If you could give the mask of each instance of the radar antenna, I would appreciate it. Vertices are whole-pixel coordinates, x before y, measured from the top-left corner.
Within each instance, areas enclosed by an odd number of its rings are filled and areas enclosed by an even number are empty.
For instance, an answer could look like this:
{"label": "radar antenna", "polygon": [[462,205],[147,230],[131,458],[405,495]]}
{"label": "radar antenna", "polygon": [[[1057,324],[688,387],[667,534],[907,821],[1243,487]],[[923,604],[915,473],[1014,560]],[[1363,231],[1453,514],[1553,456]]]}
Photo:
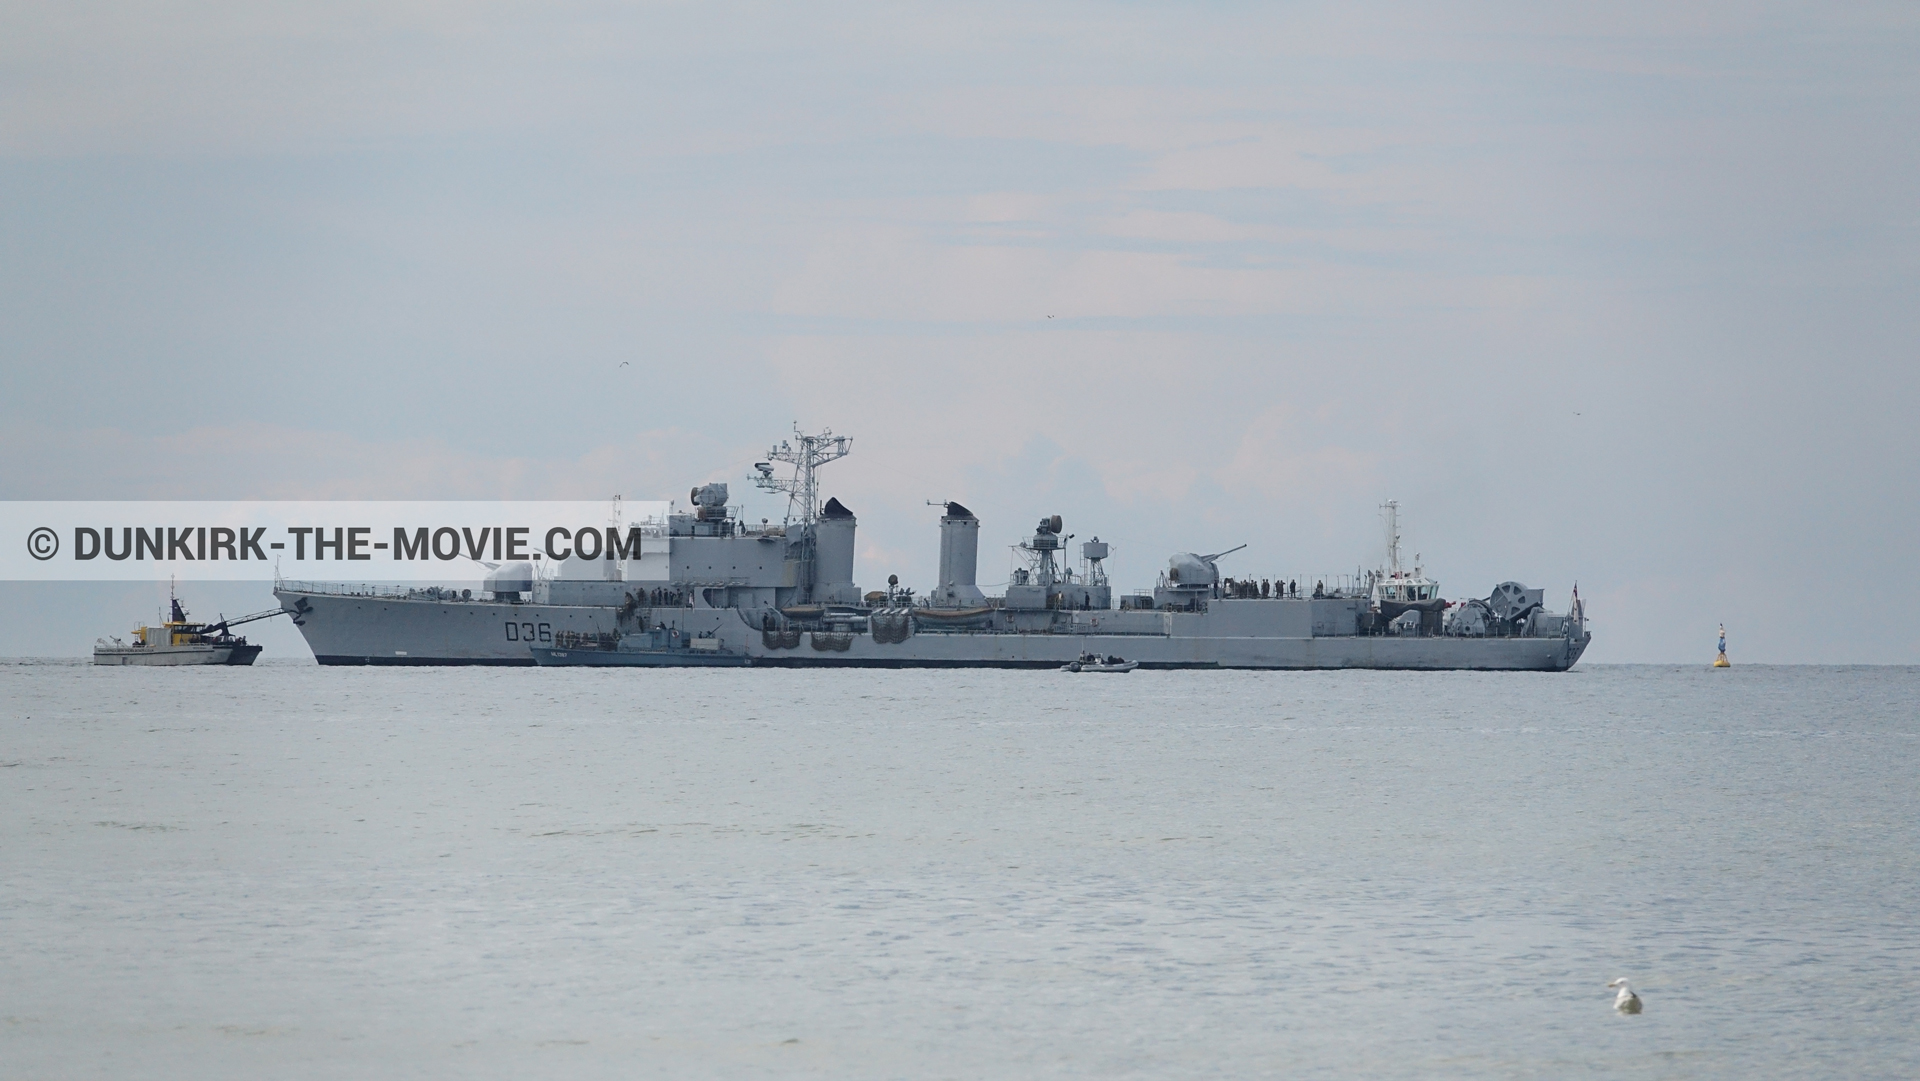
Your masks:
{"label": "radar antenna", "polygon": [[[828,428],[815,435],[803,434],[796,422],[793,441],[784,440],[770,449],[766,460],[755,464],[756,474],[750,478],[759,489],[789,494],[789,505],[785,521],[787,525],[811,526],[817,519],[819,502],[816,472],[818,467],[846,456],[850,451],[851,437],[835,436]],[[775,479],[771,462],[792,464],[794,472],[790,478]]]}

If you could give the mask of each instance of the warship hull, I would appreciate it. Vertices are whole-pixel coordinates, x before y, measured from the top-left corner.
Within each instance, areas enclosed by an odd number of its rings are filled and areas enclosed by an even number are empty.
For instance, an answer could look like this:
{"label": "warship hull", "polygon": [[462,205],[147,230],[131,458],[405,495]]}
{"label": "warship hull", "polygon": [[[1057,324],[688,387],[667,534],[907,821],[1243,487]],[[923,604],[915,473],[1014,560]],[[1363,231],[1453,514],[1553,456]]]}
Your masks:
{"label": "warship hull", "polygon": [[[1106,611],[995,613],[1002,629],[920,631],[920,619],[907,614],[836,624],[834,631],[776,633],[752,626],[731,612],[704,619],[699,609],[681,613],[682,625],[717,638],[721,649],[746,653],[756,667],[970,668],[982,667],[1057,669],[1088,653],[1134,660],[1144,669],[1355,669],[1564,671],[1577,662],[1587,643],[1584,634],[1547,637],[1462,637],[1337,633],[1358,623],[1364,607],[1352,600],[1218,600],[1202,612]],[[1021,630],[1019,624],[1028,621],[1046,629]]]}
{"label": "warship hull", "polygon": [[542,647],[535,646],[530,651],[537,665],[544,667],[750,667],[754,660],[746,655],[687,650],[608,650]]}
{"label": "warship hull", "polygon": [[[1057,668],[1088,652],[1121,656],[1148,669],[1365,669],[1564,671],[1576,664],[1586,645],[1585,634],[1547,637],[1461,637],[1342,633],[1314,634],[1313,625],[1353,625],[1359,608],[1353,601],[1218,600],[1205,612],[1057,612],[1058,631],[932,630],[897,641],[878,641],[869,626],[852,622],[844,632],[794,632],[792,647],[754,621],[755,613],[729,608],[642,609],[624,616],[618,607],[390,598],[285,590],[276,592],[322,665],[533,665],[535,648],[550,649],[558,632],[593,637],[664,623],[688,634],[712,633],[725,651],[749,657],[754,667],[885,668]],[[1122,633],[1102,633],[1096,622],[1123,627]],[[570,650],[574,659],[589,651]]]}
{"label": "warship hull", "polygon": [[555,632],[601,635],[617,630],[620,612],[613,606],[582,606],[486,601],[435,600],[278,589],[274,595],[289,612],[321,665],[385,665],[418,666],[471,665],[533,666],[532,647],[552,644]]}
{"label": "warship hull", "polygon": [[1126,657],[1144,669],[1318,670],[1323,669],[1566,671],[1578,658],[1578,653],[1551,641],[1518,639],[1474,643],[1443,640],[1356,639],[1343,642],[1325,639],[1195,639],[1149,642],[1130,636],[1080,638],[1064,643],[1021,641],[1006,643],[934,642],[910,651],[858,642],[844,654],[829,659],[803,656],[757,655],[752,658],[755,667],[946,668],[1019,668],[1057,670],[1074,660],[1082,649]]}

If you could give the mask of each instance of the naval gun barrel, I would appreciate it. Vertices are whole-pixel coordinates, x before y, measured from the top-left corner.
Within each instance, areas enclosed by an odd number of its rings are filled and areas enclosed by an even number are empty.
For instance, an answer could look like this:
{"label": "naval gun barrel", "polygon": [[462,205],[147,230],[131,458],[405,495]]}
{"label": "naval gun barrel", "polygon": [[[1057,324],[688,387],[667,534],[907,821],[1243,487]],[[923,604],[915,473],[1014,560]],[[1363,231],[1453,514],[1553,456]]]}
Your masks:
{"label": "naval gun barrel", "polygon": [[1221,552],[1208,555],[1202,555],[1198,557],[1203,561],[1210,564],[1223,557],[1248,547],[1248,544],[1243,544]]}

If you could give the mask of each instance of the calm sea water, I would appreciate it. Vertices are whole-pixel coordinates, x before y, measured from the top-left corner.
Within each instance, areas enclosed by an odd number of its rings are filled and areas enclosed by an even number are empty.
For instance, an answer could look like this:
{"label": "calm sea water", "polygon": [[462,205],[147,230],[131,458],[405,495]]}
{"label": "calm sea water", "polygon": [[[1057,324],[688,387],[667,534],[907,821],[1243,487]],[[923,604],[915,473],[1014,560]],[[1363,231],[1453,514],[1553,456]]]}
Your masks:
{"label": "calm sea water", "polygon": [[[10,1078],[571,1077],[1920,1077],[1920,669],[1586,667],[1564,675],[1336,673],[1039,673],[326,669],[283,663],[249,669],[147,670],[0,664],[0,1073]],[[1643,1016],[1615,1016],[1605,982],[1624,974],[1643,994]]]}

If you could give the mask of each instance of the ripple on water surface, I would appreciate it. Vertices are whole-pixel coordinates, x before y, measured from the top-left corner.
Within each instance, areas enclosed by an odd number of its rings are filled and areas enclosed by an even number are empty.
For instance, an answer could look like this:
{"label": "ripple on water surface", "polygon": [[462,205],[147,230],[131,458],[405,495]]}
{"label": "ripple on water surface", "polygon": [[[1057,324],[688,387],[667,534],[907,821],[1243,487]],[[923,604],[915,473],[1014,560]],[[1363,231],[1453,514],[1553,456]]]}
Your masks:
{"label": "ripple on water surface", "polygon": [[[1569,674],[1151,673],[1091,680],[1056,673],[333,669],[273,662],[250,669],[104,669],[56,663],[0,666],[6,876],[0,880],[0,1048],[14,1076],[701,1076],[1363,1076],[1920,1076],[1916,837],[1920,669],[1582,667]],[[1606,982],[1625,975],[1645,999],[1641,1017],[1615,1015]]]}

